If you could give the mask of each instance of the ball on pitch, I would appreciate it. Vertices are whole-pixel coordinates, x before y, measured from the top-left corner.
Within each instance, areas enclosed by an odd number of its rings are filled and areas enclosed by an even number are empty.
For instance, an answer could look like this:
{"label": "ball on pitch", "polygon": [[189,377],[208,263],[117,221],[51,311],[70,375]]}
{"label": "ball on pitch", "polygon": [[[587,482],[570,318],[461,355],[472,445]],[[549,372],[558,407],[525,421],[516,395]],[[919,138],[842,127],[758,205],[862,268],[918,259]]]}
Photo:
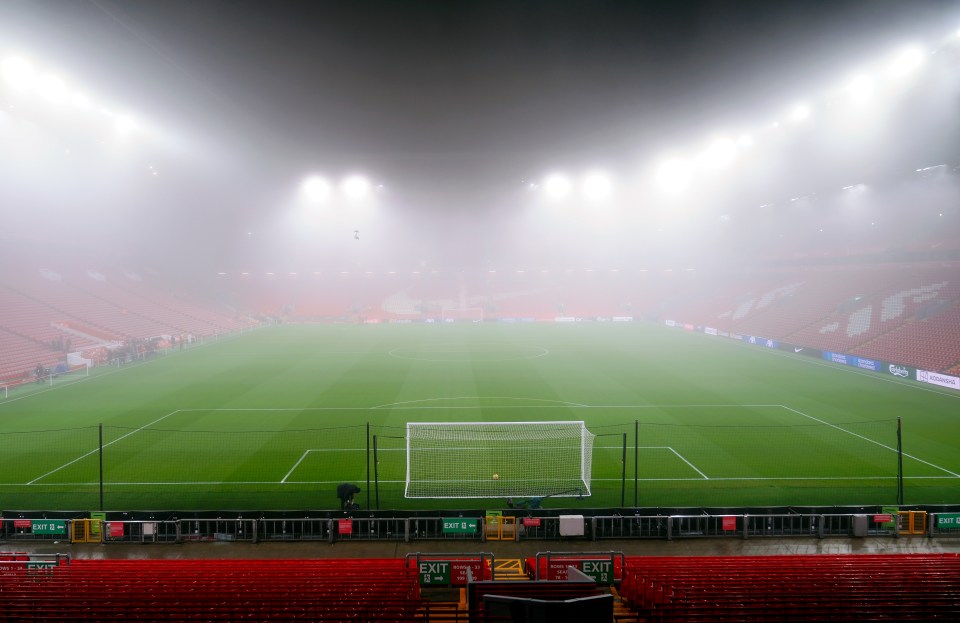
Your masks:
{"label": "ball on pitch", "polygon": [[500,477],[498,473],[494,473],[492,477],[495,481],[500,479]]}

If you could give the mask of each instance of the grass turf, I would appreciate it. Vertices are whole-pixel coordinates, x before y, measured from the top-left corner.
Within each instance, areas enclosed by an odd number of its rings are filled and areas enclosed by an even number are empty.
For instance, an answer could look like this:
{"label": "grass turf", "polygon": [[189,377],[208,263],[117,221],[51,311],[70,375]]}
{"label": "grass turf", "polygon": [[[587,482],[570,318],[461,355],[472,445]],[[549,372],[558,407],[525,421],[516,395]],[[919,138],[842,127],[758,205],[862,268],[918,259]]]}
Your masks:
{"label": "grass turf", "polygon": [[[504,500],[406,500],[404,427],[407,421],[507,421],[584,420],[595,435],[592,494],[589,498],[547,498],[545,507],[588,507],[639,506],[781,506],[891,504],[897,501],[896,417],[902,417],[905,503],[960,503],[960,429],[954,421],[960,395],[950,391],[723,339],[642,324],[468,324],[282,326],[227,338],[137,364],[12,391],[0,404],[0,507],[9,510],[89,510],[98,508],[101,457],[106,510],[189,510],[324,509],[338,506],[333,489],[344,480],[361,484],[360,503],[384,509],[501,507]],[[529,451],[518,450],[503,457],[498,484],[506,493],[538,463]],[[377,440],[377,488],[367,488],[368,426]],[[436,466],[438,477],[456,479],[460,467],[452,459]],[[627,462],[622,464],[623,434],[627,435]],[[103,453],[98,452],[101,422]]]}

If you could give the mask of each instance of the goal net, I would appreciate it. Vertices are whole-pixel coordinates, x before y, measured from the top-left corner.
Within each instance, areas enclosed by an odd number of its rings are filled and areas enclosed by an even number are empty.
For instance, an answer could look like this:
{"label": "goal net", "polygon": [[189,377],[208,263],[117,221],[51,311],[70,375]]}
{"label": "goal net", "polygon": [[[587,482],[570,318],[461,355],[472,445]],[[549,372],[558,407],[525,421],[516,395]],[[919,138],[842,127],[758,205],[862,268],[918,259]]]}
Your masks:
{"label": "goal net", "polygon": [[587,430],[583,421],[548,421],[544,422],[472,422],[468,423],[412,422],[407,424],[406,435],[407,464],[405,498],[484,498],[505,497],[590,496],[591,469],[594,435]]}
{"label": "goal net", "polygon": [[445,308],[441,309],[441,317],[444,322],[484,322],[484,309],[481,307],[474,307],[472,308]]}

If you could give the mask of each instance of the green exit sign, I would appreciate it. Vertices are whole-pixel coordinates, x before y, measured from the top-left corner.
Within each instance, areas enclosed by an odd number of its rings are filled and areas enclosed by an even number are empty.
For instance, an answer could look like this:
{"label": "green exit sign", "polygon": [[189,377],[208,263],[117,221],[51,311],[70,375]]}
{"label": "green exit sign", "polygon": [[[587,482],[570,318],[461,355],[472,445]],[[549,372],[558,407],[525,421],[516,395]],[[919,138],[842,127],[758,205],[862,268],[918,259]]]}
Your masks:
{"label": "green exit sign", "polygon": [[937,528],[941,529],[948,528],[960,528],[960,513],[942,513],[937,515]]}
{"label": "green exit sign", "polygon": [[580,563],[580,569],[584,574],[593,578],[597,583],[604,584],[611,584],[614,582],[613,571],[613,564],[611,560],[582,560]]}
{"label": "green exit sign", "polygon": [[430,585],[434,584],[443,585],[449,585],[451,580],[451,563],[448,561],[424,561],[419,563],[419,576],[421,585]]}
{"label": "green exit sign", "polygon": [[478,518],[443,518],[443,534],[464,534],[477,532]]}
{"label": "green exit sign", "polygon": [[66,522],[62,520],[33,520],[31,526],[32,533],[36,535],[62,535],[66,534]]}

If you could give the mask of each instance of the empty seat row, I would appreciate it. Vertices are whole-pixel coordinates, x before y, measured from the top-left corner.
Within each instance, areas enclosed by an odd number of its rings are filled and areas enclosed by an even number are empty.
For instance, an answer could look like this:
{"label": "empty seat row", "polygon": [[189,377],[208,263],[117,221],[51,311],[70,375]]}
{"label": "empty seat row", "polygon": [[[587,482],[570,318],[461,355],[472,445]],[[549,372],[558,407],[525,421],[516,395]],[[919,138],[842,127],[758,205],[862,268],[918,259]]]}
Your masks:
{"label": "empty seat row", "polygon": [[880,555],[717,557],[628,557],[625,562],[620,592],[622,598],[643,620],[654,621],[859,620],[879,618],[910,620],[951,617],[960,612],[960,557],[956,554],[892,554]]}

